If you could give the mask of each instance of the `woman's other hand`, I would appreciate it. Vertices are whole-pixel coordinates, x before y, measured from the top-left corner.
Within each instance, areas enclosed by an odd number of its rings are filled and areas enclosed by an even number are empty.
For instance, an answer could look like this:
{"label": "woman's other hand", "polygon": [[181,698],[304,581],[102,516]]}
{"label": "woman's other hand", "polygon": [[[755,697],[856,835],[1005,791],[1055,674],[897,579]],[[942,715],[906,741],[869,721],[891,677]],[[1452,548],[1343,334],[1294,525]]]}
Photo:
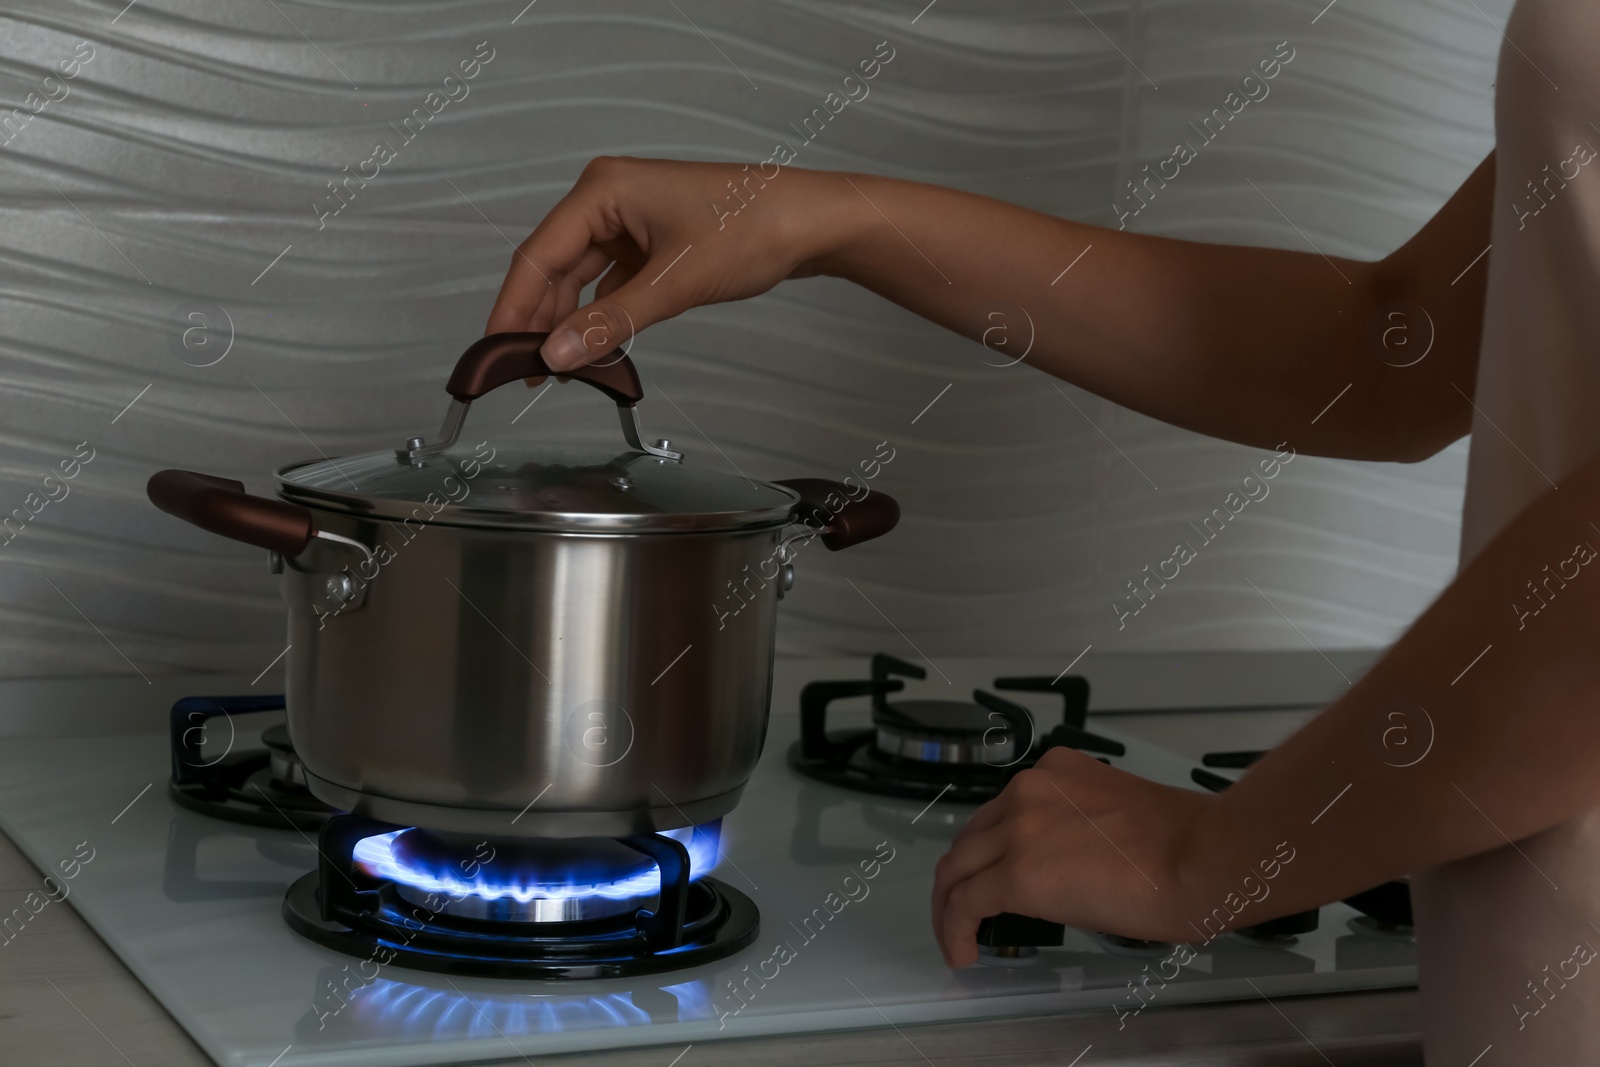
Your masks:
{"label": "woman's other hand", "polygon": [[982,806],[956,836],[949,852],[938,862],[932,898],[932,924],[947,966],[965,967],[977,959],[976,933],[981,919],[1006,911],[1082,928],[1153,940],[1187,941],[1194,932],[1186,925],[1209,906],[1195,907],[1201,895],[1186,883],[1179,865],[1192,827],[1214,797],[1157,784],[1068,748],[1050,749],[1033,768],[1017,773],[999,797]]}

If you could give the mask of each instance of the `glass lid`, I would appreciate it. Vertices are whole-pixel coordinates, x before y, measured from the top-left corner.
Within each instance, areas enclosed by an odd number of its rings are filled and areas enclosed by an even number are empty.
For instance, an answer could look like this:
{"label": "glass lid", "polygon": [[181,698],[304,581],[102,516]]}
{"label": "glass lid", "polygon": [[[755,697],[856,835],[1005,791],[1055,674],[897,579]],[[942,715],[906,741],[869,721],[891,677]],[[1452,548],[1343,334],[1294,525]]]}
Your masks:
{"label": "glass lid", "polygon": [[586,383],[615,404],[627,450],[610,455],[458,443],[471,403],[495,388],[531,376],[552,375],[540,354],[544,333],[502,333],[482,337],[462,354],[445,386],[451,402],[434,443],[416,435],[394,450],[291,465],[278,470],[279,494],[285,500],[365,516],[460,525],[552,530],[713,530],[781,525],[789,521],[801,494],[788,488],[687,464],[665,439],[651,445],[643,442],[636,405],[645,396],[636,368],[620,348],[592,363],[562,373],[565,378]]}
{"label": "glass lid", "polygon": [[548,530],[636,530],[695,531],[781,525],[789,520],[800,495],[787,488],[705,468],[677,459],[631,450],[610,454],[498,447],[486,442],[476,445],[458,444],[416,456],[397,450],[292,465],[278,470],[279,495],[288,500],[356,515],[459,525]]}

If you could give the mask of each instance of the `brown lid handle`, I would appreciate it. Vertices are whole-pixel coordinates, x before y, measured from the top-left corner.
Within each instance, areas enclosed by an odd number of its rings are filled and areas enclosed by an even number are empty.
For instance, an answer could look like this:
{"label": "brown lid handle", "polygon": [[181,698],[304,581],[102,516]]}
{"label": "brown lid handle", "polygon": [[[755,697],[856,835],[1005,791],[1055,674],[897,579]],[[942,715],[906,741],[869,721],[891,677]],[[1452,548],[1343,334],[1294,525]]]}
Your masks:
{"label": "brown lid handle", "polygon": [[889,532],[896,526],[900,517],[900,508],[896,500],[883,492],[852,487],[825,479],[798,478],[779,480],[776,484],[785,486],[800,494],[801,500],[795,511],[797,520],[820,529],[820,539],[826,548],[835,551],[873,539]]}
{"label": "brown lid handle", "polygon": [[240,481],[179,469],[167,469],[155,473],[147,482],[147,496],[159,509],[205,530],[234,540],[291,556],[300,555],[316,532],[310,510],[300,505],[249,495]]}
{"label": "brown lid handle", "polygon": [[672,450],[664,439],[651,446],[643,441],[635,405],[644,397],[641,380],[633,363],[621,349],[614,349],[599,361],[568,371],[555,372],[544,361],[539,351],[548,334],[535,332],[489,334],[473,343],[460,357],[445,387],[452,398],[436,442],[429,444],[421,437],[408,439],[406,447],[395,451],[399,459],[416,463],[446,451],[457,442],[470,404],[495,388],[521,378],[553,375],[582,381],[599,390],[617,405],[622,431],[631,448],[665,459],[680,462],[682,454]]}
{"label": "brown lid handle", "polygon": [[540,332],[488,334],[472,344],[460,357],[446,385],[447,392],[456,400],[470,402],[503,385],[523,378],[556,374],[589,384],[602,392],[619,405],[632,405],[643,398],[642,384],[632,361],[618,348],[596,362],[572,370],[557,372],[548,367],[539,351],[548,334]]}

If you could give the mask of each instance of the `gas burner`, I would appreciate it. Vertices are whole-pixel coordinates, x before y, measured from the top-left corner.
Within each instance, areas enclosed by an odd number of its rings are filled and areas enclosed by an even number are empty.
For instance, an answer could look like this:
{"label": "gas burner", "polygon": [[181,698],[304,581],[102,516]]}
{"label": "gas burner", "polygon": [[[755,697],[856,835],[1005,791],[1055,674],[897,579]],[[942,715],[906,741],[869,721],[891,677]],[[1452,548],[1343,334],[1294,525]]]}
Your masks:
{"label": "gas burner", "polygon": [[717,859],[719,824],[619,838],[471,840],[465,836],[398,827],[344,814],[327,821],[319,836],[319,869],[296,880],[284,898],[283,915],[292,929],[314,942],[380,966],[388,962],[425,971],[488,977],[591,979],[647,974],[697,965],[726,957],[752,943],[759,932],[759,913],[749,897],[704,873]]}
{"label": "gas burner", "polygon": [[[1006,766],[1017,761],[1018,736],[1009,719],[1002,718],[1002,727],[995,732],[995,722],[986,718],[984,706],[960,701],[918,700],[885,703],[874,711],[875,749],[886,757],[938,764]],[[1031,734],[1031,722],[1025,731]]]}
{"label": "gas burner", "polygon": [[[979,803],[996,797],[1016,770],[1032,765],[1042,752],[1059,744],[1115,757],[1126,753],[1123,744],[1085,730],[1089,686],[1080,676],[996,678],[993,687],[999,690],[1058,693],[1064,700],[1063,722],[1041,738],[1028,708],[979,689],[973,692],[973,702],[919,699],[889,702],[885,695],[902,690],[905,684],[893,674],[923,680],[927,673],[920,667],[880,653],[871,659],[871,680],[811,682],[801,692],[801,739],[789,750],[788,761],[797,772],[826,783],[869,793],[910,798],[943,798],[960,802]],[[827,733],[827,706],[836,699],[871,696],[873,728]]]}
{"label": "gas burner", "polygon": [[[367,837],[354,845],[353,858],[368,875],[394,882],[399,897],[445,915],[500,922],[569,922],[633,913],[652,901],[658,893],[659,877],[654,861],[641,851],[615,838],[514,839],[488,843],[462,835],[412,829]],[[686,846],[692,882],[716,864],[720,820],[701,827],[667,831],[661,834]]]}
{"label": "gas burner", "polygon": [[[336,811],[309,793],[302,768],[283,724],[272,725],[261,733],[262,748],[232,752],[236,731],[233,716],[285,709],[283,695],[185,697],[173,705],[170,715],[172,774],[168,791],[175,802],[189,810],[229,821],[278,829],[318,829]],[[227,752],[208,761],[201,746],[212,720],[221,717],[227,724]]]}

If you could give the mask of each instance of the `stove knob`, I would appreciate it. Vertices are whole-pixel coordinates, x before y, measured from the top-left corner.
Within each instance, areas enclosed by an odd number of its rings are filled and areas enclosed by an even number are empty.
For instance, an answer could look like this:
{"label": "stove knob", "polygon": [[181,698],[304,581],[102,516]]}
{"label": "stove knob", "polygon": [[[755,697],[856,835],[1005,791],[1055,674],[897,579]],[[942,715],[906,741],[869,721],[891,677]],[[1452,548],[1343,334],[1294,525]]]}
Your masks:
{"label": "stove knob", "polygon": [[1060,947],[1064,941],[1065,925],[1009,912],[981,919],[976,938],[979,948],[979,962],[993,966],[1018,966],[1032,961],[1038,954],[1038,947]]}

